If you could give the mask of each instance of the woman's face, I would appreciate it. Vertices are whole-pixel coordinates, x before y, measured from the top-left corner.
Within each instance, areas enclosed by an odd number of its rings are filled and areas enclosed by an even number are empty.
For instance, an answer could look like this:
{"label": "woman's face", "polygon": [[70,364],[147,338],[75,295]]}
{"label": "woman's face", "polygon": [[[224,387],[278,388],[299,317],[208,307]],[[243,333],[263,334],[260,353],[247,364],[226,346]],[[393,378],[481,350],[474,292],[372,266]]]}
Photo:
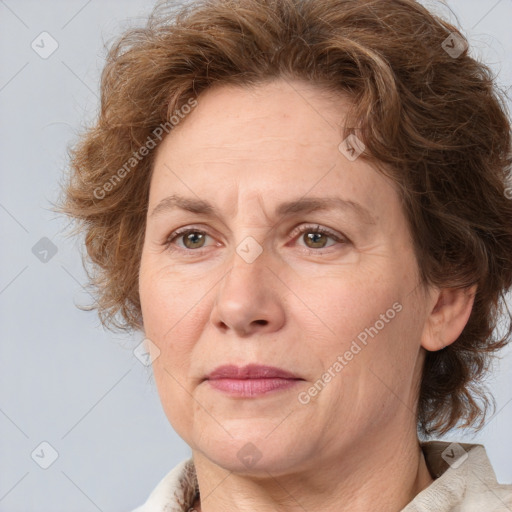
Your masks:
{"label": "woman's face", "polygon": [[[140,271],[140,293],[145,333],[153,345],[153,370],[164,410],[175,431],[191,446],[193,452],[229,470],[242,472],[269,471],[275,476],[344,457],[358,457],[416,429],[414,409],[422,359],[421,339],[426,327],[427,305],[418,285],[418,271],[407,226],[397,192],[389,180],[353,152],[340,150],[341,126],[348,103],[344,98],[332,99],[310,84],[280,80],[250,89],[222,86],[205,91],[190,114],[166,137],[158,149],[151,185],[145,238]],[[243,381],[206,378],[221,365],[278,367],[294,375],[296,380],[262,378]],[[192,233],[171,235],[186,228]],[[172,203],[168,196],[184,198]]]}

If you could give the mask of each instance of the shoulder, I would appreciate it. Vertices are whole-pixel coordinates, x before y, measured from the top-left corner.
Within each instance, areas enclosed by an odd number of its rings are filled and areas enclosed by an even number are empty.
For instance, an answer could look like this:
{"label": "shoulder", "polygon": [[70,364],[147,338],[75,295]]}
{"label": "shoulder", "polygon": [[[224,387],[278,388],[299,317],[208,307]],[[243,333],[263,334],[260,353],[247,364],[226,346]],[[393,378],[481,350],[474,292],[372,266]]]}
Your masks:
{"label": "shoulder", "polygon": [[187,511],[193,502],[198,488],[197,480],[193,460],[190,458],[182,461],[164,476],[151,493],[145,503],[133,510],[132,512],[152,512],[156,510],[164,512],[178,512]]}
{"label": "shoulder", "polygon": [[432,484],[417,495],[414,500],[402,512],[426,511],[447,512],[510,512],[512,508],[512,485],[499,483],[483,445],[477,444],[443,442],[439,441],[432,441],[421,444],[427,464],[434,480]]}

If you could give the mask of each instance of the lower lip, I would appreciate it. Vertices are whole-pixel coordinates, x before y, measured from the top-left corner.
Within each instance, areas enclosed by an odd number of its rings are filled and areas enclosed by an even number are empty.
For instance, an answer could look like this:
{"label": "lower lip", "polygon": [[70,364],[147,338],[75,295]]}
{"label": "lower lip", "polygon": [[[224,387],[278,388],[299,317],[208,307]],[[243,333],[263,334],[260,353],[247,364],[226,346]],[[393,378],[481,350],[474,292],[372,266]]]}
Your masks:
{"label": "lower lip", "polygon": [[209,384],[216,389],[232,396],[245,397],[251,397],[281,390],[288,389],[296,385],[301,379],[268,378],[252,379],[231,379],[224,378],[220,379],[208,380]]}

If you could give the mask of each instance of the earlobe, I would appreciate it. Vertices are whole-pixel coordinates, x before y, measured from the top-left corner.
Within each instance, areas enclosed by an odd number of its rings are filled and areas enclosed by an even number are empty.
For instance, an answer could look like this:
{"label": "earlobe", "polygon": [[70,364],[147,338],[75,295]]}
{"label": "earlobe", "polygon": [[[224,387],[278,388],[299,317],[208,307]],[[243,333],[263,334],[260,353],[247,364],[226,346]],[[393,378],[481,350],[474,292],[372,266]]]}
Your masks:
{"label": "earlobe", "polygon": [[463,289],[441,289],[437,294],[437,299],[426,320],[421,341],[421,346],[429,351],[438,351],[454,342],[459,337],[467,323],[471,314],[477,289],[477,285],[473,285],[472,287]]}

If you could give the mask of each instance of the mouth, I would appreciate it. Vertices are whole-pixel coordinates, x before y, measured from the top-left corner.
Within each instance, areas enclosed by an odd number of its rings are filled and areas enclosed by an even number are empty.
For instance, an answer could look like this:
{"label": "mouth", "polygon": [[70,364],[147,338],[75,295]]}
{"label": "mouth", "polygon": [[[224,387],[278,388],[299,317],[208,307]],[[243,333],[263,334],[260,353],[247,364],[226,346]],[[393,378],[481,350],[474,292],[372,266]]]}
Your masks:
{"label": "mouth", "polygon": [[276,367],[253,364],[242,367],[232,365],[226,365],[218,367],[205,378],[209,385],[214,389],[234,397],[246,398],[286,390],[294,387],[300,382],[305,380],[290,372]]}

